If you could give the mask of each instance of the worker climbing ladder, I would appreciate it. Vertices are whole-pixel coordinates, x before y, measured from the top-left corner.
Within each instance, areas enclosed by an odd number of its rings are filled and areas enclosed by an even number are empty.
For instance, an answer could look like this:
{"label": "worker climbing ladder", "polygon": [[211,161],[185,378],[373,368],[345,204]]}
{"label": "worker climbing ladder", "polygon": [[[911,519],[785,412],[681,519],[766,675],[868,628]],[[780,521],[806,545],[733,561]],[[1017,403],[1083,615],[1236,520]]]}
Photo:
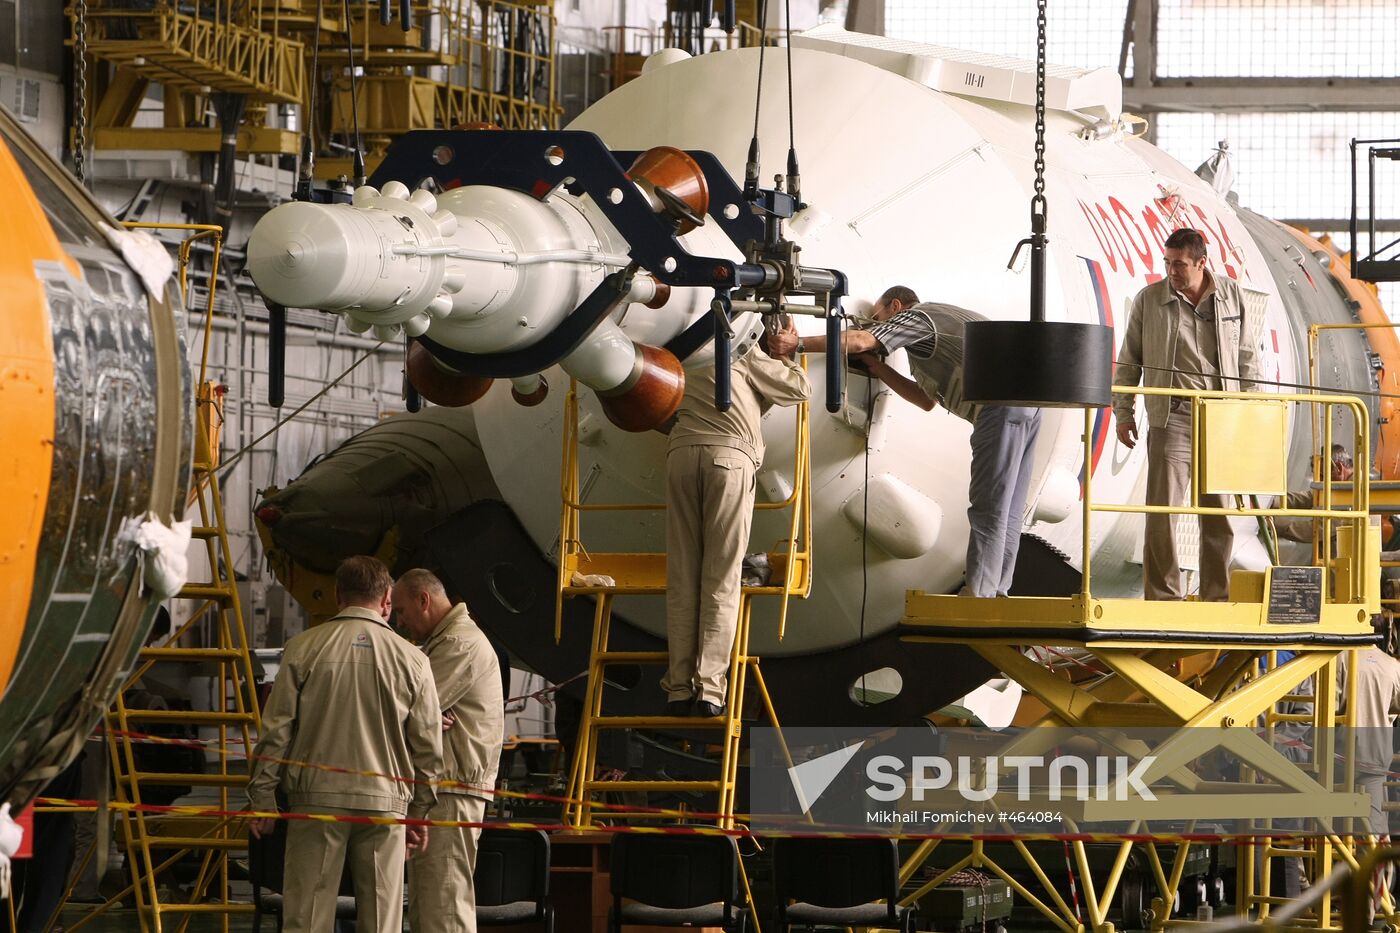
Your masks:
{"label": "worker climbing ladder", "polygon": [[[232,855],[246,848],[246,826],[240,818],[163,812],[152,809],[188,792],[198,797],[200,809],[226,814],[242,809],[247,776],[246,754],[255,740],[260,721],[247,634],[244,624],[217,475],[220,427],[223,420],[223,388],[206,378],[215,275],[211,273],[207,301],[204,342],[196,399],[196,439],[190,496],[184,512],[193,523],[192,537],[202,542],[209,576],[185,584],[172,601],[193,604],[189,616],[158,644],[145,646],[105,721],[119,823],[118,841],[124,851],[131,885],[69,929],[76,929],[130,894],[134,899],[143,933],[162,933],[166,915],[178,916],[181,933],[195,914],[217,914],[222,932],[228,933],[230,914],[251,912],[252,904],[234,903],[230,895]],[[176,709],[160,698],[159,679],[167,673],[209,679],[208,710]],[[180,248],[180,285],[187,288],[186,268],[194,241],[212,240],[212,268],[217,270],[222,230],[215,225],[131,225],[194,231]],[[188,749],[189,755],[169,754],[172,749]],[[185,647],[192,639],[204,642],[199,647]],[[189,889],[177,895],[183,882]]]}
{"label": "worker climbing ladder", "polygon": [[[565,822],[574,827],[591,826],[600,814],[615,820],[657,818],[654,808],[599,810],[600,794],[621,792],[715,794],[718,801],[713,821],[723,828],[733,828],[745,692],[751,680],[764,714],[775,729],[779,724],[760,667],[760,658],[749,651],[754,601],[768,596],[778,599],[778,637],[783,637],[790,597],[808,595],[811,584],[811,526],[809,417],[806,403],[797,407],[792,490],[783,501],[757,504],[757,510],[791,510],[785,543],[767,556],[773,573],[768,584],[742,587],[723,714],[700,718],[642,715],[611,715],[605,710],[609,667],[631,665],[663,668],[668,662],[667,651],[620,651],[611,649],[609,636],[615,599],[622,597],[665,595],[667,556],[663,553],[589,553],[582,544],[581,519],[587,511],[617,512],[665,509],[663,505],[585,504],[580,486],[578,464],[579,424],[577,390],[572,384],[565,405],[565,420],[556,638],[561,635],[564,599],[577,596],[594,596],[595,607],[587,686],[577,746],[572,759]],[[690,733],[702,730],[717,734],[720,750],[716,777],[704,780],[600,780],[596,773],[600,735],[607,730],[634,730]]]}

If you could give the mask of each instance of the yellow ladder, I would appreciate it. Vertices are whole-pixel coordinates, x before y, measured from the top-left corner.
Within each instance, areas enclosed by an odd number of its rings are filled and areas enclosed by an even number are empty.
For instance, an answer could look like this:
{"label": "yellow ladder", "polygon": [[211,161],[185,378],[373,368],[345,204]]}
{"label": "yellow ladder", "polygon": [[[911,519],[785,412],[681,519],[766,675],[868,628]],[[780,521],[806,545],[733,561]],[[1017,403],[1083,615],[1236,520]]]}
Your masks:
{"label": "yellow ladder", "polygon": [[[160,646],[146,646],[104,721],[121,825],[120,836],[132,884],[68,928],[73,932],[132,894],[143,933],[162,933],[164,914],[179,915],[181,933],[195,914],[218,914],[222,933],[228,933],[230,913],[251,913],[253,906],[230,901],[230,855],[246,848],[245,821],[236,818],[142,811],[155,787],[186,786],[215,792],[200,808],[228,813],[243,809],[243,790],[247,781],[246,757],[261,725],[248,639],[244,626],[218,480],[219,436],[223,418],[223,388],[206,378],[222,229],[214,225],[130,223],[131,228],[176,230],[190,233],[179,248],[179,283],[183,297],[188,298],[187,265],[195,242],[206,240],[212,244],[211,272],[205,310],[203,346],[196,400],[196,444],[186,516],[197,519],[191,534],[203,543],[210,579],[186,584],[173,599],[197,603],[186,621]],[[193,773],[142,767],[138,747],[159,745],[143,735],[182,726],[215,731],[214,739],[195,748],[207,761],[206,746],[217,760],[212,769]],[[158,666],[186,665],[211,680],[212,710],[157,709],[137,695],[138,690],[151,695],[144,681]],[[175,865],[193,856],[198,864],[188,897],[178,903],[164,899],[162,881],[173,880]],[[210,620],[204,647],[183,647],[204,619]]]}
{"label": "yellow ladder", "polygon": [[[229,913],[251,913],[252,905],[233,903],[230,894],[230,853],[246,850],[246,828],[242,818],[153,813],[140,810],[154,787],[180,785],[215,790],[206,807],[226,814],[243,808],[243,789],[248,781],[246,752],[253,747],[260,721],[247,635],[244,626],[217,478],[217,424],[222,418],[222,394],[212,381],[203,383],[198,392],[198,438],[192,495],[199,516],[192,535],[204,542],[211,578],[186,584],[175,599],[197,601],[196,609],[162,646],[142,648],[135,669],[106,718],[117,801],[137,808],[121,810],[122,841],[143,932],[162,933],[163,914],[181,915],[180,930],[184,931],[192,914],[220,914],[222,930],[227,931]],[[144,769],[137,750],[150,730],[183,726],[216,731],[214,771],[201,773]],[[150,695],[143,682],[159,665],[190,665],[210,675],[213,710],[158,709],[135,691]],[[174,876],[173,866],[189,857],[198,858],[198,868],[186,900],[167,900],[161,882]],[[181,647],[205,618],[210,621],[206,647]]]}
{"label": "yellow ladder", "polygon": [[[614,594],[598,588],[587,690],[578,743],[571,765],[565,823],[577,828],[592,826],[598,794],[626,792],[718,793],[717,825],[726,829],[734,827],[735,793],[742,727],[741,715],[747,674],[752,673],[765,714],[775,729],[780,726],[761,672],[758,657],[747,652],[753,595],[746,591],[741,597],[738,626],[731,659],[724,714],[714,717],[640,716],[605,715],[602,708],[607,666],[619,664],[665,666],[669,659],[666,651],[609,651],[608,642]],[[721,742],[718,777],[707,780],[598,780],[595,775],[599,733],[609,729],[680,730],[719,730]],[[652,810],[619,811],[609,807],[600,814],[611,819],[658,818]]]}
{"label": "yellow ladder", "polygon": [[[663,504],[587,504],[582,501],[578,472],[578,404],[576,384],[571,384],[565,407],[561,529],[556,612],[556,639],[562,634],[563,600],[575,596],[593,596],[595,607],[587,687],[577,745],[571,764],[565,823],[574,827],[588,827],[599,814],[614,819],[660,818],[651,808],[628,811],[598,808],[599,794],[624,792],[716,793],[718,801],[716,824],[723,828],[733,828],[745,692],[750,674],[767,718],[775,729],[781,728],[760,669],[760,658],[748,651],[754,597],[771,595],[779,599],[779,638],[785,631],[788,603],[792,596],[806,597],[810,591],[812,570],[809,426],[808,405],[797,407],[793,487],[786,500],[755,505],[757,510],[791,509],[786,546],[768,554],[774,583],[742,588],[723,715],[714,717],[638,716],[610,715],[603,709],[607,668],[614,665],[666,666],[667,651],[614,651],[608,646],[613,607],[616,597],[665,595],[667,556],[663,553],[587,553],[581,539],[582,513],[665,509]],[[719,732],[718,776],[709,780],[599,780],[596,776],[599,733],[624,729]],[[575,575],[611,577],[612,585],[574,585]]]}

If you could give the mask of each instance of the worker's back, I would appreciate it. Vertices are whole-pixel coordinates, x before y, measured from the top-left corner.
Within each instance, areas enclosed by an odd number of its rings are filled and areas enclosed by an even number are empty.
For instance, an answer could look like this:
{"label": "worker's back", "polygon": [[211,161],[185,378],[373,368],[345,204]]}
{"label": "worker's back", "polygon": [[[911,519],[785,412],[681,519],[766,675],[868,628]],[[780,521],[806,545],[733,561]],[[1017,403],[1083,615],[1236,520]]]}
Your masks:
{"label": "worker's back", "polygon": [[[1378,648],[1367,648],[1357,652],[1355,706],[1349,713],[1349,721],[1356,734],[1355,758],[1357,770],[1364,773],[1383,774],[1390,771],[1393,754],[1393,727],[1400,710],[1400,661]],[[1343,704],[1348,696],[1347,679],[1351,674],[1347,661],[1348,653],[1342,652],[1338,683]]]}
{"label": "worker's back", "polygon": [[424,642],[423,649],[430,660],[443,711],[453,713],[454,721],[443,737],[444,779],[454,785],[440,788],[439,793],[463,793],[490,799],[494,789],[503,740],[504,722],[504,702],[501,673],[493,645],[468,612],[465,604],[457,603]]}
{"label": "worker's back", "polygon": [[760,417],[766,407],[773,404],[787,406],[798,404],[809,397],[811,389],[806,373],[793,361],[775,359],[756,346],[732,365],[731,388],[731,406],[727,412],[719,412],[714,405],[715,367],[707,365],[687,370],[684,396],[670,434],[670,449],[696,444],[733,447],[747,453],[757,466],[762,462],[764,451]]}
{"label": "worker's back", "polygon": [[[440,708],[427,657],[394,632],[371,610],[349,607],[334,618],[293,638],[286,646],[273,696],[265,715],[265,729],[278,726],[282,716],[292,716],[292,734],[281,784],[292,806],[309,805],[371,810],[404,815],[412,799],[425,813],[434,798],[432,789],[401,780],[428,771],[434,779],[441,770]],[[281,685],[282,678],[291,678],[291,684]]]}

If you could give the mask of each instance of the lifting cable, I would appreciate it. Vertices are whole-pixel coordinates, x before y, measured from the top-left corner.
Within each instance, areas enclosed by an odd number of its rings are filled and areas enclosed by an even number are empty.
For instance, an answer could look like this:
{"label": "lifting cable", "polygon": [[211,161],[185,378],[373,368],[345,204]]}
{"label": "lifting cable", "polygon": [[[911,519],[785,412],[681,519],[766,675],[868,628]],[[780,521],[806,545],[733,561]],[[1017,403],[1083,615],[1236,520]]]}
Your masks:
{"label": "lifting cable", "polygon": [[335,387],[367,360],[376,355],[386,342],[380,340],[374,347],[368,350],[341,373],[289,414],[281,418],[269,429],[241,448],[214,470],[216,476],[224,474],[229,470],[246,454],[267,438],[275,434],[283,426],[291,421]]}
{"label": "lifting cable", "polygon": [[[353,26],[350,14],[349,0],[342,0],[343,15],[347,38],[347,52],[348,60],[353,133],[352,158],[352,187],[356,189],[366,184],[365,166],[358,117],[357,77],[353,49],[354,45]],[[368,29],[368,20],[365,27]]]}
{"label": "lifting cable", "polygon": [[800,210],[802,206],[800,202],[800,177],[795,142],[794,96],[792,62],[792,23],[790,5],[792,0],[784,0],[787,75],[789,138],[789,150],[787,160],[787,176],[788,192],[794,200],[794,210]]}
{"label": "lifting cable", "polygon": [[319,64],[319,52],[324,0],[317,0],[315,11],[316,20],[313,29],[310,77],[311,85],[307,112],[304,119],[302,152],[297,178],[294,184],[293,200],[311,200],[311,191],[314,179],[316,143],[316,125],[318,112],[320,75]]}
{"label": "lifting cable", "polygon": [[1031,246],[1031,258],[1030,321],[1042,323],[1045,319],[1045,288],[1046,280],[1045,255],[1047,243],[1048,203],[1045,194],[1046,149],[1045,138],[1047,17],[1046,12],[1047,0],[1037,0],[1037,30],[1034,169],[1033,195],[1030,202],[1031,235],[1017,243],[1007,267],[1013,269],[1023,247]]}
{"label": "lifting cable", "polygon": [[759,62],[755,96],[754,125],[746,163],[745,181],[743,194],[745,198],[751,201],[758,196],[760,161],[759,132],[764,67],[766,48],[766,24],[767,0],[759,0],[758,10],[759,30]]}

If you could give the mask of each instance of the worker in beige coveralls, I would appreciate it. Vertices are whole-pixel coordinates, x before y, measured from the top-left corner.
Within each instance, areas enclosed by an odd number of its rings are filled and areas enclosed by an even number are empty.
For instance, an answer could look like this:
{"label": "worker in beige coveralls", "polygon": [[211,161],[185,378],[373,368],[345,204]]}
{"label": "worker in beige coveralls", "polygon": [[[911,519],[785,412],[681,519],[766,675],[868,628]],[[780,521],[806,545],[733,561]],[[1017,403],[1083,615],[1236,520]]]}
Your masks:
{"label": "worker in beige coveralls", "polygon": [[731,408],[722,414],[714,406],[715,376],[712,364],[687,371],[684,396],[671,431],[667,461],[667,627],[669,667],[661,682],[671,715],[696,715],[716,717],[724,711],[729,662],[736,632],[743,558],[748,544],[755,493],[755,474],[765,455],[760,416],[769,405],[794,406],[810,397],[810,382],[794,360],[776,359],[756,345],[732,365]]}
{"label": "worker in beige coveralls", "polygon": [[[442,768],[441,708],[427,657],[390,629],[392,579],[383,564],[373,557],[351,557],[336,570],[337,616],[289,640],[266,708],[248,786],[249,803],[257,811],[277,811],[275,791],[281,785],[294,812],[365,817],[427,818],[436,798],[433,787]],[[365,933],[402,933],[404,850],[421,848],[428,841],[424,827],[294,820],[287,827],[284,886],[284,933],[326,933],[333,928],[340,880],[347,851],[354,881],[358,928]],[[274,829],[273,819],[251,820],[250,831],[258,838]]]}
{"label": "worker in beige coveralls", "polygon": [[[1255,323],[1249,318],[1240,287],[1229,278],[1213,275],[1207,268],[1204,237],[1196,230],[1178,229],[1165,240],[1164,257],[1167,279],[1147,285],[1132,302],[1126,335],[1116,362],[1115,384],[1202,390],[1251,390],[1261,375]],[[1148,395],[1144,404],[1147,416],[1147,505],[1181,506],[1187,503],[1191,468],[1191,404],[1189,398]],[[1174,530],[1176,516],[1156,513],[1146,515],[1143,557],[1145,598],[1152,600],[1181,599],[1185,596]],[[1200,520],[1200,599],[1211,601],[1227,601],[1234,536],[1228,515],[1201,515]],[[1131,450],[1138,440],[1134,395],[1120,394],[1112,398],[1119,442]],[[1226,508],[1232,504],[1226,496],[1200,495],[1200,506]]]}
{"label": "worker in beige coveralls", "polygon": [[[503,740],[504,712],[501,677],[495,650],[462,603],[452,604],[441,581],[429,571],[415,568],[402,575],[393,589],[393,605],[400,627],[423,647],[432,668],[443,716],[444,775],[429,819],[480,824],[495,784]],[[477,926],[473,878],[480,826],[430,827],[428,848],[411,859],[408,868],[408,907],[411,933],[475,933]]]}

